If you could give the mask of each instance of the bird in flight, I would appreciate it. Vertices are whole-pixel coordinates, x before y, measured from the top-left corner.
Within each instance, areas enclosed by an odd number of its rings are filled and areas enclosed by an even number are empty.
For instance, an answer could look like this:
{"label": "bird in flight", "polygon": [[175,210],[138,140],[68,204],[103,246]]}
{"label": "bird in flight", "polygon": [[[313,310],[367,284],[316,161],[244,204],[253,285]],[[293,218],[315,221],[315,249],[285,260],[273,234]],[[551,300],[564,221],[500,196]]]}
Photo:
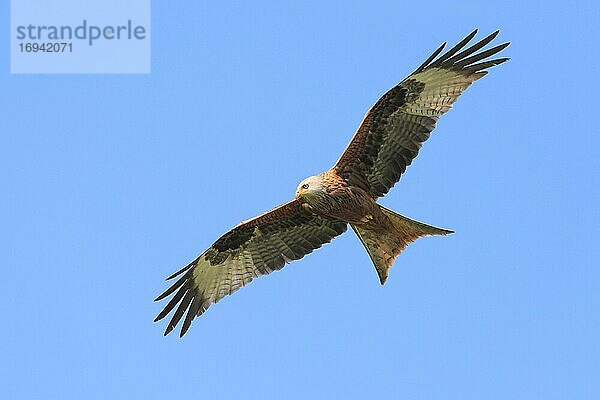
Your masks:
{"label": "bird in flight", "polygon": [[442,44],[411,74],[382,96],[368,111],[349,144],[333,167],[319,175],[308,177],[298,185],[294,199],[252,219],[243,222],[222,236],[192,262],[166,279],[179,278],[154,301],[159,301],[173,295],[162,311],[156,316],[155,323],[174,311],[164,333],[169,334],[184,317],[179,337],[187,332],[194,318],[204,313],[211,305],[249,283],[255,278],[281,269],[285,264],[303,257],[344,232],[349,224],[363,244],[374,265],[381,284],[385,283],[389,270],[395,259],[408,244],[421,237],[432,235],[446,235],[454,232],[418,222],[396,213],[378,204],[377,200],[390,190],[418,154],[420,147],[429,137],[439,117],[448,111],[463,91],[474,82],[487,74],[487,69],[505,62],[508,58],[491,58],[510,44],[505,43],[483,50],[498,35],[497,31],[465,49],[476,34],[475,30],[449,50],[440,56],[446,44]]}

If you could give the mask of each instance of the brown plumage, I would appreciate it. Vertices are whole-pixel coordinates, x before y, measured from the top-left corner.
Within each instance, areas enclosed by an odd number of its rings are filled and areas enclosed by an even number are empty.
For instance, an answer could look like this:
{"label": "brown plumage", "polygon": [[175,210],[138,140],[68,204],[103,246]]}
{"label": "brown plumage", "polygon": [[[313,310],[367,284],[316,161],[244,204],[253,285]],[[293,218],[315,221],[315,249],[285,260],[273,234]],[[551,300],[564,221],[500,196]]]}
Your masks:
{"label": "brown plumage", "polygon": [[377,204],[376,200],[387,193],[416,156],[423,142],[427,140],[439,117],[450,109],[452,105],[464,90],[487,73],[486,69],[504,62],[507,58],[487,59],[507,47],[506,43],[478,52],[497,36],[498,30],[470,47],[463,49],[478,31],[474,31],[447,52],[438,57],[445,45],[441,46],[408,77],[384,94],[366,114],[356,133],[336,164],[329,170],[319,175],[310,177],[300,183],[294,199],[266,213],[240,224],[224,235],[187,266],[170,276],[167,280],[179,277],[156,301],[174,295],[154,320],[159,321],[175,309],[165,332],[166,336],[184,317],[180,337],[185,334],[194,318],[200,315],[211,305],[248,283],[254,278],[282,268],[286,263],[299,259],[346,231],[348,223],[364,245],[377,271],[381,284],[385,283],[390,268],[398,254],[411,242],[423,236],[448,234],[452,232],[415,221],[395,213]]}

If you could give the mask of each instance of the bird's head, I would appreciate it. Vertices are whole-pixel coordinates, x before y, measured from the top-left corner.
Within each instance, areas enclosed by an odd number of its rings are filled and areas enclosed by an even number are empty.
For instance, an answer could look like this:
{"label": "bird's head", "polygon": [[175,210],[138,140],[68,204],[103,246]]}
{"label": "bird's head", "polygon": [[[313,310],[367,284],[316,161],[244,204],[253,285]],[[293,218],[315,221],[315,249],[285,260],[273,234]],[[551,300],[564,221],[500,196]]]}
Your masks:
{"label": "bird's head", "polygon": [[310,197],[325,191],[323,180],[321,176],[312,176],[303,180],[298,186],[296,190],[295,197],[298,198],[305,198]]}

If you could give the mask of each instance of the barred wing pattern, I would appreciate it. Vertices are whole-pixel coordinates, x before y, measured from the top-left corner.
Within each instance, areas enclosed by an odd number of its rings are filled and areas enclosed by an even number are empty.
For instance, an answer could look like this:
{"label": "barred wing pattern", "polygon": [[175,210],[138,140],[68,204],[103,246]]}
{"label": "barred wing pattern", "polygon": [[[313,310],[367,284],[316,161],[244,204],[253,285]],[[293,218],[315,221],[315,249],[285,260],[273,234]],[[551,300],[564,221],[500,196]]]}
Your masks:
{"label": "barred wing pattern", "polygon": [[172,331],[185,314],[180,336],[186,333],[195,317],[201,315],[210,305],[231,294],[257,277],[280,269],[287,263],[301,258],[347,230],[347,223],[310,213],[304,209],[299,201],[293,200],[248,221],[242,223],[218,239],[213,245],[187,266],[170,276],[167,280],[183,275],[154,301],[159,301],[175,293],[163,310],[156,316],[155,322],[161,320],[173,310],[175,311],[165,331],[165,336]]}
{"label": "barred wing pattern", "polygon": [[367,113],[350,143],[334,167],[338,174],[351,184],[363,188],[375,198],[385,195],[399,179],[401,175],[417,155],[422,144],[427,140],[439,117],[448,111],[456,100],[473,82],[487,74],[486,69],[504,63],[508,58],[487,59],[510,45],[505,43],[477,53],[497,36],[497,31],[471,46],[462,50],[476,34],[476,29],[456,45],[438,58],[446,43],[442,44],[417,70],[381,97]]}

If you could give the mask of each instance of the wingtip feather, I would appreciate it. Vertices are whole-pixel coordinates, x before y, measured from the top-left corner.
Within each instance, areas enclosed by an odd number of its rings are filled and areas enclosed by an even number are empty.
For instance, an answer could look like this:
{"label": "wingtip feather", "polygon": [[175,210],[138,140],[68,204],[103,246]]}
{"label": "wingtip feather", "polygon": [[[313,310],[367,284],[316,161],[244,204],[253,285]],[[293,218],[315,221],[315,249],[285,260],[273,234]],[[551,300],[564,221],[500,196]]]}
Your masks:
{"label": "wingtip feather", "polygon": [[476,29],[460,41],[449,50],[431,64],[431,66],[439,66],[448,59],[452,57],[471,41],[478,31],[478,29]]}
{"label": "wingtip feather", "polygon": [[420,72],[429,66],[429,65],[443,50],[447,44],[447,42],[443,42],[423,63],[412,73],[414,74]]}
{"label": "wingtip feather", "polygon": [[197,264],[199,257],[193,261],[188,264],[184,267],[177,271],[172,274],[165,279],[167,281],[171,280],[183,273],[192,267]]}
{"label": "wingtip feather", "polygon": [[[433,67],[464,70],[476,75],[475,78],[478,79],[486,74],[479,73],[484,69],[499,64],[509,59],[505,58],[485,61],[485,59],[494,55],[510,45],[510,42],[503,43],[492,48],[478,53],[478,51],[485,47],[499,35],[500,30],[498,29],[470,46],[467,47],[468,43],[473,39],[478,32],[478,29],[474,29],[471,33],[461,40],[450,49],[438,57],[442,47],[438,48],[414,73],[418,73]],[[483,62],[477,62],[483,60]]]}

